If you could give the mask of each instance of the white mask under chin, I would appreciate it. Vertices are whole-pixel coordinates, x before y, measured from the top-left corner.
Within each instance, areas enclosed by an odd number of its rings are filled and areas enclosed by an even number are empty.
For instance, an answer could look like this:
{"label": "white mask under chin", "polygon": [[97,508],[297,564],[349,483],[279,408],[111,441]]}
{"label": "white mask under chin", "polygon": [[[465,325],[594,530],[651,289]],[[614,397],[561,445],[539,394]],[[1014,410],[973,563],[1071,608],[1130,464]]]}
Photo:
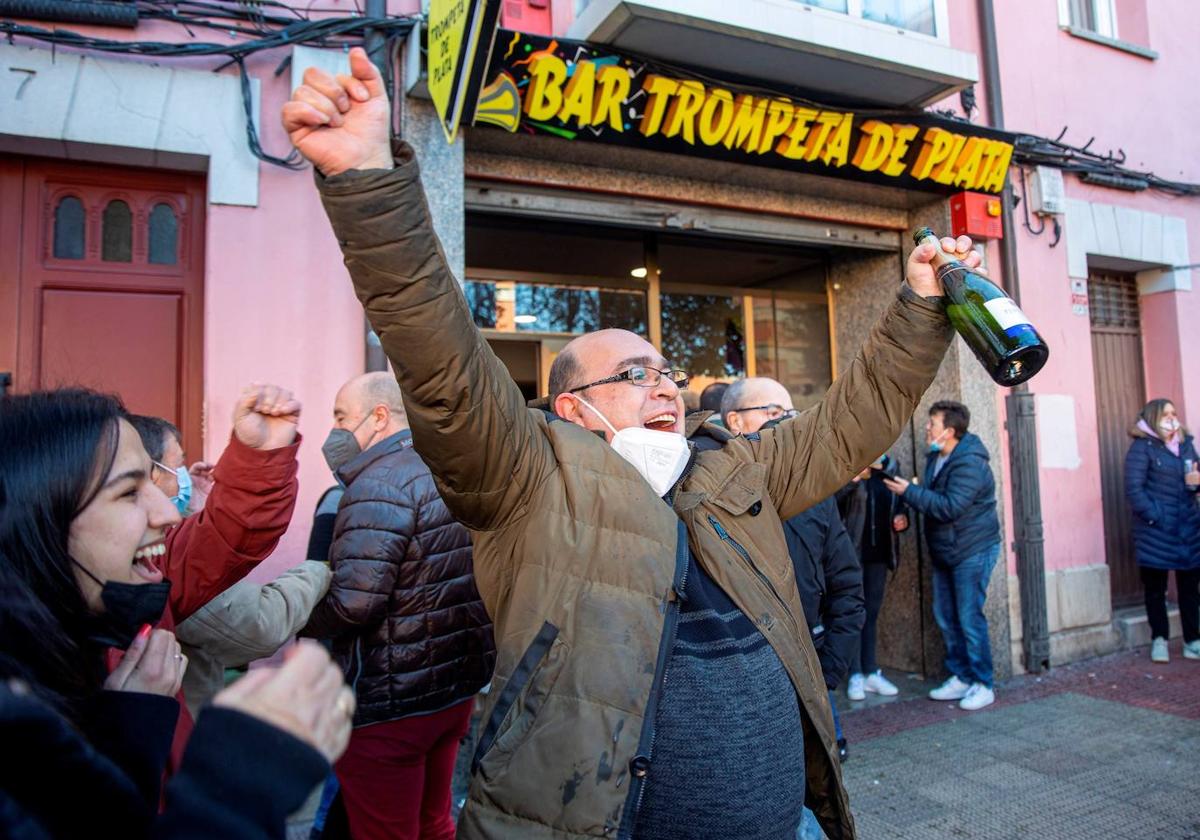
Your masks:
{"label": "white mask under chin", "polygon": [[639,426],[633,426],[618,431],[601,412],[583,398],[576,395],[576,399],[594,413],[614,433],[610,446],[638,471],[660,497],[664,497],[682,474],[688,462],[689,450],[687,442],[682,434],[654,430]]}

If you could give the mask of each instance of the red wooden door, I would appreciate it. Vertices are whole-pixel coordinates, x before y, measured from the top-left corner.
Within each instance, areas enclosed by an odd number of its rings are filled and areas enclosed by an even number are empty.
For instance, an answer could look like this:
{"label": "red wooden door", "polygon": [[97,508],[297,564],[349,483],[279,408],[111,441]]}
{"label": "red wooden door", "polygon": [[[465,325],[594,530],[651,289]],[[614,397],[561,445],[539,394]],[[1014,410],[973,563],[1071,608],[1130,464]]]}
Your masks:
{"label": "red wooden door", "polygon": [[28,159],[9,159],[8,168],[22,168],[21,222],[15,389],[24,390],[80,385],[119,394],[130,411],[164,417],[177,425],[183,433],[185,449],[197,457],[202,446],[203,256],[204,187],[202,177],[109,166],[84,165]]}
{"label": "red wooden door", "polygon": [[1142,587],[1134,556],[1131,528],[1131,515],[1124,489],[1124,462],[1131,440],[1128,433],[1145,401],[1139,299],[1134,276],[1092,271],[1089,277],[1089,296],[1101,473],[1101,486],[1105,533],[1106,560],[1110,570],[1111,591],[1114,607],[1124,607],[1137,603],[1141,599]]}

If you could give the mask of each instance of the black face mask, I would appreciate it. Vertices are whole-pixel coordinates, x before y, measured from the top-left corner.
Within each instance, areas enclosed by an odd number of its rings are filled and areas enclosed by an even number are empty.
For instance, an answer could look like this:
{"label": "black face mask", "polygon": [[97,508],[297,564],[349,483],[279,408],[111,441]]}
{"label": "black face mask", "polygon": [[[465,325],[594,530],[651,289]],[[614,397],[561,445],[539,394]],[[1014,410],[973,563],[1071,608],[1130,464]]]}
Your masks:
{"label": "black face mask", "polygon": [[157,623],[162,617],[167,606],[171,585],[168,579],[157,583],[131,584],[111,581],[103,582],[76,561],[79,568],[101,586],[101,599],[105,607],[105,613],[91,616],[89,638],[94,642],[123,650],[128,648],[143,625]]}

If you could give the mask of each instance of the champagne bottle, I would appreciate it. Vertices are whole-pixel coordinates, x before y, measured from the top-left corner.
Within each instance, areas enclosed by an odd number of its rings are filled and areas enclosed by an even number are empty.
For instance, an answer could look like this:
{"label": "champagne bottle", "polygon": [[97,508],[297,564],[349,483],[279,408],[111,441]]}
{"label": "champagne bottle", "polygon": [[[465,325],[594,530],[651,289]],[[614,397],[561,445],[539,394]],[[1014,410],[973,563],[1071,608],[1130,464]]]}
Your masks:
{"label": "champagne bottle", "polygon": [[931,244],[938,248],[931,263],[945,291],[947,313],[952,324],[996,383],[1006,387],[1018,385],[1035,375],[1045,364],[1049,355],[1049,348],[1025,315],[1005,292],[961,261],[944,252],[936,235],[930,228],[924,227],[913,233],[916,245]]}

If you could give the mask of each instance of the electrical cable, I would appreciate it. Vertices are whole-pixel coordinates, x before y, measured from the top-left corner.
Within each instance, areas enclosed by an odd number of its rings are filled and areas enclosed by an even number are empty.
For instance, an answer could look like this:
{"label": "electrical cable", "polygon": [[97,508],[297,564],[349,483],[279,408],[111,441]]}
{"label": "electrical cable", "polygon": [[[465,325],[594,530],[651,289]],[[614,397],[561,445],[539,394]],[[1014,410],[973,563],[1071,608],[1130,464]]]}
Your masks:
{"label": "electrical cable", "polygon": [[[247,40],[224,43],[194,41],[184,42],[122,41],[98,38],[60,29],[50,30],[0,19],[0,33],[7,34],[10,44],[16,36],[46,43],[56,47],[66,47],[103,53],[134,55],[160,58],[225,56],[230,60],[213,71],[235,63],[238,69],[248,146],[256,158],[270,164],[290,169],[303,169],[304,162],[295,148],[285,157],[272,156],[263,149],[255,124],[250,75],[245,63],[247,58],[257,53],[286,46],[305,45],[346,48],[360,44],[365,29],[373,28],[384,33],[390,45],[411,31],[418,19],[411,17],[335,17],[312,19],[267,18],[259,13],[247,13],[211,0],[186,0],[177,4],[158,3],[153,0],[138,0],[139,14],[172,21],[185,26],[207,27],[247,36]],[[255,17],[264,25],[279,28],[255,30],[242,26],[230,26],[210,20],[215,15],[242,22]],[[194,13],[188,9],[204,9]]]}
{"label": "electrical cable", "polygon": [[[193,29],[208,29],[247,39],[225,43],[193,41],[180,43],[106,40],[60,29],[51,30],[0,19],[0,34],[6,34],[10,43],[18,37],[64,47],[107,53],[149,56],[158,58],[224,56],[230,60],[217,69],[236,63],[241,79],[249,145],[256,157],[271,164],[295,168],[295,150],[285,158],[272,157],[261,148],[253,122],[249,79],[244,60],[257,52],[300,44],[327,48],[359,45],[368,28],[382,33],[388,42],[388,54],[394,54],[394,42],[410,33],[421,17],[313,17],[278,0],[134,0],[139,17],[172,22],[183,26],[194,39]],[[1046,165],[1077,174],[1111,175],[1143,181],[1151,189],[1178,197],[1200,196],[1200,184],[1172,181],[1150,173],[1126,169],[1124,150],[1102,155],[1090,150],[1094,137],[1080,147],[1064,142],[1066,128],[1054,139],[1018,132],[992,130],[1013,144],[1013,163],[1022,166]],[[696,70],[629,53],[629,58],[708,83],[727,86],[731,80],[716,79]],[[820,108],[827,106],[787,90],[739,81],[738,89],[768,97],[785,95],[799,103]],[[855,113],[876,118],[909,119],[912,113],[894,109],[859,109]],[[946,118],[969,122],[950,113]]]}

